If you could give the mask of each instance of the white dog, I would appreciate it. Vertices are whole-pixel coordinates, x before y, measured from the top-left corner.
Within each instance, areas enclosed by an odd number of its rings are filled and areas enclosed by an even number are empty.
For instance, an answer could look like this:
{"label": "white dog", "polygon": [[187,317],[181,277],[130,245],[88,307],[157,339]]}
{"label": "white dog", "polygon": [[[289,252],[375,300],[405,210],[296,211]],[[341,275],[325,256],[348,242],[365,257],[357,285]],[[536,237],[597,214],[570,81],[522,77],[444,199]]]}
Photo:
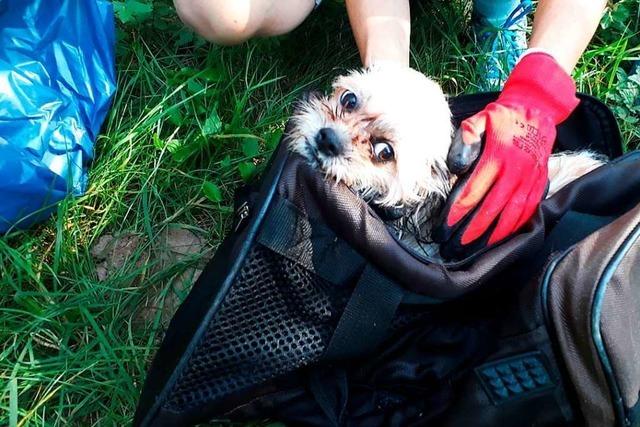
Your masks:
{"label": "white dog", "polygon": [[[290,149],[306,158],[311,164],[338,182],[342,182],[357,192],[368,202],[378,207],[400,209],[403,213],[401,238],[414,247],[416,243],[431,256],[437,254],[437,247],[430,243],[430,233],[456,178],[447,168],[446,160],[452,139],[451,113],[445,96],[439,85],[422,74],[407,67],[386,65],[353,72],[337,78],[333,84],[333,93],[328,97],[312,95],[298,104],[292,119],[292,129],[288,142]],[[549,161],[549,197],[570,182],[603,164],[602,159],[591,153],[585,152],[554,154]]]}

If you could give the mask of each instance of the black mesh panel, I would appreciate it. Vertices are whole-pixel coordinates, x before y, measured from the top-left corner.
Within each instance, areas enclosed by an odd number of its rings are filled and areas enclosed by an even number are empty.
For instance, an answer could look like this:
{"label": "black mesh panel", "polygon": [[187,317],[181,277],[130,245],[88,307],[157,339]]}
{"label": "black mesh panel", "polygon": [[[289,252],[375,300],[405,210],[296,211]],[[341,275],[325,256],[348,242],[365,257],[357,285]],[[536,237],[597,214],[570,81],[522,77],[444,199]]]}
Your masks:
{"label": "black mesh panel", "polygon": [[258,384],[316,361],[324,351],[346,302],[350,289],[339,288],[321,279],[298,264],[283,257],[258,244],[252,251],[214,319],[209,325],[172,392],[166,405],[171,410],[178,412],[207,403]]}

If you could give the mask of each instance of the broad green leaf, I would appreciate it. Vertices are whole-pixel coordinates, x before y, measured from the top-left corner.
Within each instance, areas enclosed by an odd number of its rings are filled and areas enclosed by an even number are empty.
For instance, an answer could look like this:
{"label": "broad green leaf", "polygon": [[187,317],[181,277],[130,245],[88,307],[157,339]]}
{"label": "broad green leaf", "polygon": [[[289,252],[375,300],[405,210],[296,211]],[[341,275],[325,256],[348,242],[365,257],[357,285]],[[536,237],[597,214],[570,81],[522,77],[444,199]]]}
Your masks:
{"label": "broad green leaf", "polygon": [[266,141],[265,143],[268,150],[273,151],[278,145],[283,134],[282,130],[278,130],[276,131],[271,133],[266,137]]}
{"label": "broad green leaf", "polygon": [[184,83],[198,73],[198,70],[191,67],[182,67],[180,70],[171,74],[167,81],[168,85],[172,86],[176,86],[180,85]]}
{"label": "broad green leaf", "polygon": [[169,108],[167,115],[169,122],[175,126],[181,126],[184,122],[183,116],[182,113],[179,108],[171,108],[170,110]]}
{"label": "broad green leaf", "polygon": [[184,46],[192,42],[194,37],[194,36],[193,32],[186,28],[184,28],[179,31],[178,32],[178,37],[175,44],[179,47]]}
{"label": "broad green leaf", "polygon": [[205,196],[210,200],[214,202],[221,202],[222,198],[221,192],[218,186],[212,182],[208,181],[205,181],[202,186],[202,190]]}
{"label": "broad green leaf", "polygon": [[154,132],[153,137],[153,144],[156,149],[161,150],[165,147],[165,143],[161,140],[158,134]]}
{"label": "broad green leaf", "polygon": [[244,162],[238,165],[238,169],[242,179],[246,182],[250,180],[253,176],[256,170],[256,166],[251,162]]}
{"label": "broad green leaf", "polygon": [[187,89],[188,89],[190,93],[195,94],[200,93],[205,91],[205,86],[195,79],[191,78],[193,79],[188,80],[187,85]]}
{"label": "broad green leaf", "polygon": [[231,159],[230,155],[227,154],[223,159],[221,162],[221,168],[225,169],[229,169],[231,166]]}
{"label": "broad green leaf", "polygon": [[173,139],[166,142],[167,151],[168,151],[173,154],[174,153],[180,149],[184,144],[183,140],[179,139]]}
{"label": "broad green leaf", "polygon": [[187,159],[199,151],[199,146],[195,143],[185,144],[180,146],[176,149],[171,152],[172,156],[174,160],[180,163],[184,162]]}
{"label": "broad green leaf", "polygon": [[120,20],[124,24],[143,21],[145,19],[150,15],[153,10],[153,6],[152,4],[137,0],[125,0],[123,1],[114,1],[113,4],[115,14]]}
{"label": "broad green leaf", "polygon": [[259,152],[259,144],[258,140],[251,138],[247,138],[243,140],[242,145],[242,151],[245,156],[250,157],[254,157],[258,156]]}
{"label": "broad green leaf", "polygon": [[222,80],[223,78],[223,74],[222,72],[219,68],[211,67],[204,70],[200,73],[200,76],[204,79],[209,82],[218,82]]}
{"label": "broad green leaf", "polygon": [[205,122],[203,128],[203,134],[206,136],[213,135],[219,133],[222,128],[222,122],[215,109],[213,109],[208,117]]}

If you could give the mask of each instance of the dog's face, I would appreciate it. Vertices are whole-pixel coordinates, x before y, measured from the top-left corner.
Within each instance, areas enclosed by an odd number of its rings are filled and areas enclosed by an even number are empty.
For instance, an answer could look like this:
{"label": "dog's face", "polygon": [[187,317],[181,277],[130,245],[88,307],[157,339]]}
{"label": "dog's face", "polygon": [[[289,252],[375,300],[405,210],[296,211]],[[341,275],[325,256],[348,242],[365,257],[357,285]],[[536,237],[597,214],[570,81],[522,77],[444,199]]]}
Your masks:
{"label": "dog's face", "polygon": [[311,164],[360,193],[364,198],[381,206],[408,207],[416,205],[431,196],[445,196],[448,190],[448,175],[445,161],[451,141],[452,128],[450,111],[445,97],[439,85],[411,68],[387,65],[354,72],[336,79],[333,85],[333,93],[327,97],[312,95],[299,103],[292,119],[293,128],[289,140],[289,148],[305,157]]}

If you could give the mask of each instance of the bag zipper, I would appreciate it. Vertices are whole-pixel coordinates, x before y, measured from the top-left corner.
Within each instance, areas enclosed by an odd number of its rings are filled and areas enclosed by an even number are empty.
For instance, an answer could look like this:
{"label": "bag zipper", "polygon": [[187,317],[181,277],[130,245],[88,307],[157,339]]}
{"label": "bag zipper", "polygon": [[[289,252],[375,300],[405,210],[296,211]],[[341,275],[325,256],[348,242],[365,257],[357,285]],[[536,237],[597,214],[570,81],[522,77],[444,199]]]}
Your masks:
{"label": "bag zipper", "polygon": [[236,212],[236,225],[234,229],[234,232],[238,232],[238,231],[244,223],[247,218],[248,218],[250,214],[250,210],[249,205],[247,201],[246,201],[241,204],[241,205]]}
{"label": "bag zipper", "polygon": [[631,420],[627,409],[624,405],[622,394],[620,389],[611,358],[605,345],[602,333],[602,322],[601,317],[602,311],[602,307],[608,286],[615,272],[628,253],[640,238],[640,222],[634,226],[634,227],[627,235],[621,244],[607,263],[596,286],[591,308],[591,317],[592,341],[597,352],[604,375],[611,394],[611,398],[616,421],[616,425],[623,427],[631,426]]}
{"label": "bag zipper", "polygon": [[548,305],[548,289],[549,283],[556,269],[560,263],[574,248],[573,245],[551,258],[551,260],[545,269],[542,278],[542,285],[540,288],[540,293],[541,303],[544,321],[548,330],[553,331],[555,336],[555,330],[553,327],[553,322],[550,316]]}

